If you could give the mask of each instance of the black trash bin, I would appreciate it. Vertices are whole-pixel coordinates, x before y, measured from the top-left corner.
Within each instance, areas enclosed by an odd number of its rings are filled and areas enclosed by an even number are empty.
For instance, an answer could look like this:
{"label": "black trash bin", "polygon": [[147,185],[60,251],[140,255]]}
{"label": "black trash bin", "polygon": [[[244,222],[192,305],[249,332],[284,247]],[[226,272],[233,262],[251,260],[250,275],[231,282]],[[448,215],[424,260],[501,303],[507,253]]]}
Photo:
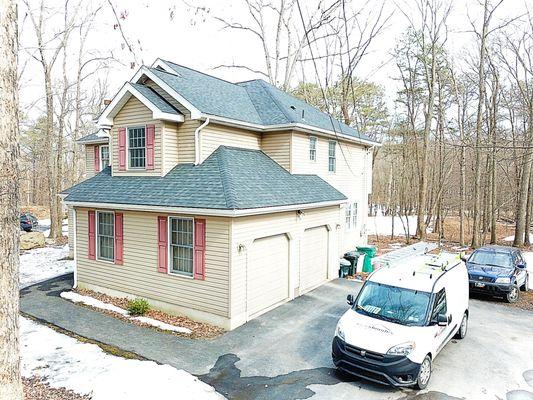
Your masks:
{"label": "black trash bin", "polygon": [[359,252],[355,251],[350,251],[344,254],[344,259],[348,260],[350,263],[350,269],[348,275],[354,275],[356,271],[356,268],[359,256],[361,255]]}
{"label": "black trash bin", "polygon": [[349,275],[349,274],[351,267],[351,262],[343,258],[340,261],[339,273],[339,277],[342,278],[344,278]]}

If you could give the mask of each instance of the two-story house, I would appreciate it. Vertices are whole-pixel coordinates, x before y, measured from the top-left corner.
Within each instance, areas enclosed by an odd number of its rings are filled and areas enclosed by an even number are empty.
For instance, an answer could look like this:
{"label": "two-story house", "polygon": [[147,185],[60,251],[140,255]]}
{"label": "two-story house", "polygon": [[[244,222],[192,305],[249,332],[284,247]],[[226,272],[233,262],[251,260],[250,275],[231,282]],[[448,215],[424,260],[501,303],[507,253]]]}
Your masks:
{"label": "two-story house", "polygon": [[114,295],[145,297],[156,308],[232,329],[286,301],[305,293],[337,276],[340,254],[366,242],[365,227],[372,172],[372,147],[380,144],[300,100],[261,80],[232,83],[167,61],[157,60],[152,67],[143,66],[106,107],[99,118],[100,131],[80,140],[86,147],[87,179],[64,192],[65,202],[70,210],[70,225],[76,265],[75,285]]}

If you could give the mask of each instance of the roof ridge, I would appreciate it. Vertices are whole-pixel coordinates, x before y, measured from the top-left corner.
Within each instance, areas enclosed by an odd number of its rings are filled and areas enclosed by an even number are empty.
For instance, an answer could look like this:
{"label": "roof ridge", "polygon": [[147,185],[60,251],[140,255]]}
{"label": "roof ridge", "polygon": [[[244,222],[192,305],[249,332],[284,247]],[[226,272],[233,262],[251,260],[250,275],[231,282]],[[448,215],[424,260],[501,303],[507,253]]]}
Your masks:
{"label": "roof ridge", "polygon": [[284,109],[284,108],[272,93],[271,94],[270,87],[271,85],[266,82],[262,80],[258,80],[263,88],[276,105],[283,115],[288,119],[290,123],[294,123],[293,119]]}
{"label": "roof ridge", "polygon": [[144,85],[145,84],[131,83],[135,86],[141,86],[145,88],[154,94],[161,100],[166,104],[172,108],[172,109],[181,114],[182,114],[181,111],[180,111],[169,102],[155,90],[152,87]]}
{"label": "roof ridge", "polygon": [[226,203],[226,207],[234,209],[237,208],[237,194],[235,188],[235,184],[232,177],[231,173],[229,171],[229,164],[225,154],[225,146],[218,146],[220,147],[212,154],[216,154],[217,158],[217,163],[221,179],[221,182]]}
{"label": "roof ridge", "polygon": [[[213,75],[208,74],[202,71],[197,70],[193,68],[189,67],[188,67],[168,60],[160,59],[166,63],[174,64],[175,65],[204,75],[233,85],[236,85],[236,83],[228,81],[224,79],[217,77]],[[170,73],[166,71],[165,71],[163,72]]]}

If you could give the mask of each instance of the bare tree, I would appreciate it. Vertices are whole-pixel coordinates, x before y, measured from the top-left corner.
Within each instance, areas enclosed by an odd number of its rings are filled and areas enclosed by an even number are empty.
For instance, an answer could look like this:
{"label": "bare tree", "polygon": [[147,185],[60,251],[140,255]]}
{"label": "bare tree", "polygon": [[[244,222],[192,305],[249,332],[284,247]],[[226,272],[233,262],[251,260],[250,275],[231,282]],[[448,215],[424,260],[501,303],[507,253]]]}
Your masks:
{"label": "bare tree", "polygon": [[0,214],[2,222],[0,232],[0,399],[18,400],[23,398],[20,370],[19,313],[19,284],[18,279],[19,261],[19,178],[18,159],[19,155],[18,120],[18,91],[17,62],[18,40],[17,7],[16,2],[12,0],[1,0],[0,5],[0,149]]}

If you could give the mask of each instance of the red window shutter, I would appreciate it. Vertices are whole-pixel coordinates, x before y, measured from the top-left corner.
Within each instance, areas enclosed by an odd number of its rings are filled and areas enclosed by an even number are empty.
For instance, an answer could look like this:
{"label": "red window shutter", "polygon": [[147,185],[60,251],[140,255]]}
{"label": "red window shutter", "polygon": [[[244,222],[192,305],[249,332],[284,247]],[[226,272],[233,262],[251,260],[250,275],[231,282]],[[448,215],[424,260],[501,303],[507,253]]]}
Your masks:
{"label": "red window shutter", "polygon": [[88,258],[92,260],[96,259],[96,244],[95,240],[96,224],[95,211],[88,211],[88,234],[89,238],[88,249]]}
{"label": "red window shutter", "polygon": [[198,279],[203,280],[205,279],[205,242],[206,220],[204,219],[195,219],[194,222],[194,279]]}
{"label": "red window shutter", "polygon": [[123,213],[115,213],[115,240],[114,244],[115,264],[119,265],[123,265]]}
{"label": "red window shutter", "polygon": [[155,125],[147,125],[146,128],[146,170],[154,170],[155,158],[154,148],[155,146]]}
{"label": "red window shutter", "polygon": [[94,167],[95,173],[98,173],[100,170],[100,147],[98,146],[94,146]]}
{"label": "red window shutter", "polygon": [[126,128],[118,128],[118,140],[119,170],[124,171],[122,170],[126,170]]}
{"label": "red window shutter", "polygon": [[167,269],[168,249],[168,220],[166,216],[158,216],[158,272],[167,273]]}

